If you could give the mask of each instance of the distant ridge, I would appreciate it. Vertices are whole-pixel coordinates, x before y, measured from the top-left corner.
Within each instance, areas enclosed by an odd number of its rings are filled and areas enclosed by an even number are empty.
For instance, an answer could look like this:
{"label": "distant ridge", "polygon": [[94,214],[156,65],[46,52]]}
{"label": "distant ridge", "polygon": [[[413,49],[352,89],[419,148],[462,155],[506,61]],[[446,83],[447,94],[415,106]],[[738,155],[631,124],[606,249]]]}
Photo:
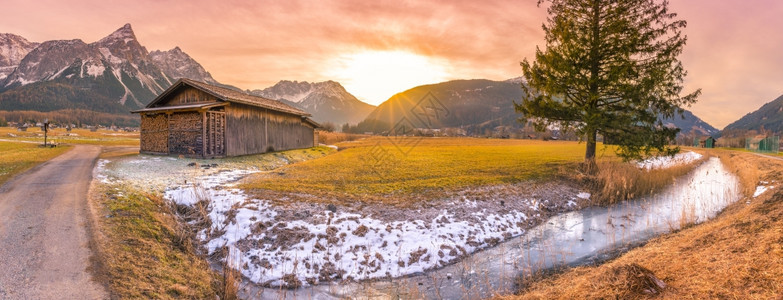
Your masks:
{"label": "distant ridge", "polygon": [[741,131],[745,131],[754,130],[758,132],[763,130],[772,132],[779,135],[783,133],[783,94],[777,98],[763,105],[755,111],[751,112],[734,122],[726,126],[722,132]]}
{"label": "distant ridge", "polygon": [[[390,128],[402,120],[417,128],[454,128],[458,127],[466,130],[468,134],[479,134],[494,129],[499,126],[520,128],[523,126],[517,120],[521,117],[514,109],[513,103],[521,101],[522,95],[521,85],[524,79],[520,77],[501,81],[496,81],[483,79],[461,80],[456,80],[433,84],[420,86],[398,93],[381,104],[364,120],[370,122],[379,121]],[[708,124],[687,110],[683,110],[683,116],[676,115],[672,118],[663,120],[663,123],[681,129],[681,134],[712,135],[718,133],[717,129]],[[442,106],[446,113],[422,121],[421,115],[424,115],[420,103],[429,101],[430,94],[435,101],[426,105]]]}
{"label": "distant ridge", "polygon": [[375,107],[359,100],[353,95],[348,92],[340,83],[333,81],[329,81],[312,83],[304,81],[291,81],[283,80],[274,85],[263,90],[256,90],[250,91],[251,94],[282,101],[306,111],[313,115],[313,119],[318,122],[331,122],[338,126],[346,123],[355,124],[364,119]]}

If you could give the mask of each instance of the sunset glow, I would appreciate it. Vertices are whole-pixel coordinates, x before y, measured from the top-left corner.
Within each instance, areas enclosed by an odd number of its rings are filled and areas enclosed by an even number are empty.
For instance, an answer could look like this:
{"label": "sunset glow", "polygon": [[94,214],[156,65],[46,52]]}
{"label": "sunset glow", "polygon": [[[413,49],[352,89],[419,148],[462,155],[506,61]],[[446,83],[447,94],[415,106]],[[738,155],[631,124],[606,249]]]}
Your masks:
{"label": "sunset glow", "polygon": [[442,82],[448,78],[446,62],[440,62],[435,59],[403,51],[368,51],[339,56],[333,63],[333,67],[327,76],[343,84],[345,88],[363,101],[374,105],[378,105],[393,95],[413,87],[424,84]]}
{"label": "sunset glow", "polygon": [[[83,0],[65,1],[38,0],[7,0],[0,15],[0,32],[15,33],[35,42],[63,39],[81,39],[88,43],[96,41],[126,23],[131,23],[140,42],[149,50],[167,50],[178,46],[196,60],[220,82],[246,89],[263,89],[283,80],[316,81],[337,80],[351,93],[368,103],[377,104],[395,93],[420,85],[451,79],[477,79],[504,80],[521,76],[520,60],[534,58],[536,46],[544,46],[541,24],[546,20],[546,8],[536,6],[537,1],[496,0],[478,1],[367,1],[363,0],[283,1],[268,0],[219,2],[203,0],[183,1],[163,1],[141,0],[120,5],[112,1]],[[689,74],[685,83],[685,90],[703,89],[703,96],[690,110],[712,125],[719,128],[781,95],[783,75],[779,67],[783,62],[778,45],[783,38],[783,19],[779,18],[783,2],[774,0],[740,1],[689,0],[671,2],[671,9],[687,22],[688,41],[681,59]]]}

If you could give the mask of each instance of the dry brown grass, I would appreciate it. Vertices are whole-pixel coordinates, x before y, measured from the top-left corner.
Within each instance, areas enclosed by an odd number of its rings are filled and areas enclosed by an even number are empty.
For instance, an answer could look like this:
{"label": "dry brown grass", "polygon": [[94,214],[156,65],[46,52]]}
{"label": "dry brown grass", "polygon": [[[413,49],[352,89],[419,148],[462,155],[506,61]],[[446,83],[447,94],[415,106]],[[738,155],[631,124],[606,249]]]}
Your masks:
{"label": "dry brown grass", "polygon": [[361,134],[357,134],[337,132],[333,132],[319,131],[318,133],[319,139],[319,143],[329,145],[333,145],[342,142],[349,141],[353,141],[365,138],[370,137],[370,135]]}
{"label": "dry brown grass", "polygon": [[178,299],[214,299],[219,290],[218,281],[220,276],[210,269],[206,259],[197,254],[193,241],[193,231],[189,229],[187,224],[178,219],[176,210],[171,207],[158,195],[150,194],[115,185],[113,186],[94,186],[91,190],[93,210],[93,235],[96,241],[95,252],[113,298]]}
{"label": "dry brown grass", "polygon": [[706,156],[700,160],[692,162],[688,164],[676,165],[668,168],[648,170],[638,168],[634,163],[624,163],[618,160],[609,160],[599,161],[597,174],[588,176],[581,174],[572,175],[594,193],[591,199],[594,205],[607,206],[622,201],[652,194],[674,183],[678,177],[685,175],[705,160]]}
{"label": "dry brown grass", "polygon": [[[596,267],[579,267],[551,277],[524,283],[527,287],[520,295],[499,297],[505,299],[634,299],[653,297],[654,293],[645,292],[644,276],[628,276],[634,273],[622,272],[632,266],[639,266],[647,269],[667,285],[658,296],[668,299],[781,299],[783,295],[783,188],[777,188],[753,199],[746,198],[730,206],[714,220],[654,239],[644,246],[633,250],[610,262]],[[755,156],[751,154],[715,150],[714,154],[719,156],[740,176],[746,192],[754,188],[759,180],[774,181],[778,182],[783,174],[783,162]]]}

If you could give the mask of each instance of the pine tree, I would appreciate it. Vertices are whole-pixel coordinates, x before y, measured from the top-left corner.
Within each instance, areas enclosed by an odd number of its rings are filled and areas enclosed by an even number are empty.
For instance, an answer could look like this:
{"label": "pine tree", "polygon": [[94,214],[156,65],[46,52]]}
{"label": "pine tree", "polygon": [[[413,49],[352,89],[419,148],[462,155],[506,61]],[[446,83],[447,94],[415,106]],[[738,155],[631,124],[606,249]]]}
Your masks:
{"label": "pine tree", "polygon": [[532,120],[537,130],[542,131],[553,125],[562,130],[574,130],[586,141],[585,162],[594,167],[598,134],[618,145],[617,154],[626,160],[642,158],[654,154],[674,155],[680,148],[670,146],[680,129],[664,127],[658,116],[670,117],[681,113],[681,107],[695,103],[701,89],[681,97],[683,79],[687,73],[678,58],[686,43],[686,37],[681,31],[686,25],[686,21],[676,19],[677,14],[669,11],[668,1],[641,0],[539,0],[539,4],[549,4],[547,21],[543,26],[546,42],[545,51],[537,47],[535,61],[531,64],[526,58],[521,64],[525,80],[522,85],[524,91],[522,102],[514,106],[523,116],[522,120]]}

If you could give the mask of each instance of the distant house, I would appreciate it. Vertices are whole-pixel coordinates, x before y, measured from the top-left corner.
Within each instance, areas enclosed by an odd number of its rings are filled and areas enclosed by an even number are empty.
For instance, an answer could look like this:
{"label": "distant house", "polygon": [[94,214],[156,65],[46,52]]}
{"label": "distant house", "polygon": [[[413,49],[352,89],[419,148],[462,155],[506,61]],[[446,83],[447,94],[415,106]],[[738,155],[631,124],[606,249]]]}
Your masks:
{"label": "distant house", "polygon": [[711,137],[706,137],[698,138],[698,140],[694,143],[694,147],[707,148],[715,148],[717,138]]}
{"label": "distant house", "polygon": [[140,152],[150,154],[169,154],[208,158],[245,155],[292,149],[313,147],[318,144],[315,129],[321,126],[309,118],[310,114],[281,102],[251,95],[230,89],[183,78],[179,80],[142,109],[132,112],[140,114],[141,119],[140,134]]}
{"label": "distant house", "polygon": [[778,153],[780,149],[779,136],[756,135],[758,136],[747,138],[746,141],[746,150],[757,152],[769,152]]}

